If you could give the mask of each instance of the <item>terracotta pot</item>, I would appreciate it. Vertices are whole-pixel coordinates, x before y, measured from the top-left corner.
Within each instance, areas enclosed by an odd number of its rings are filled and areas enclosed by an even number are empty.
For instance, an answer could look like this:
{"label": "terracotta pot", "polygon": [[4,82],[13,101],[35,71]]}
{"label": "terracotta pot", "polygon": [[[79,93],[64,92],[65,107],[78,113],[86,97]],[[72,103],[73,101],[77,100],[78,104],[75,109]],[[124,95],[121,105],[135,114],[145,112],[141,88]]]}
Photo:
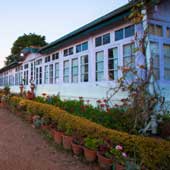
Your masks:
{"label": "terracotta pot", "polygon": [[100,167],[106,170],[111,170],[112,168],[113,160],[105,157],[99,153],[97,153],[98,160]]}
{"label": "terracotta pot", "polygon": [[71,150],[71,145],[73,137],[72,136],[68,136],[64,135],[62,137],[63,141],[63,145],[64,149],[69,150]]}
{"label": "terracotta pot", "polygon": [[86,159],[88,162],[92,162],[96,160],[97,154],[97,152],[93,150],[87,149],[89,148],[84,147],[83,149],[84,151],[84,155]]}
{"label": "terracotta pot", "polygon": [[124,166],[123,166],[118,163],[116,163],[116,170],[125,170]]}
{"label": "terracotta pot", "polygon": [[74,143],[72,141],[71,146],[72,144],[72,150],[74,154],[78,156],[79,155],[82,153],[82,146]]}
{"label": "terracotta pot", "polygon": [[53,129],[52,131],[52,135],[56,144],[61,145],[62,144],[62,140],[63,132],[57,131]]}

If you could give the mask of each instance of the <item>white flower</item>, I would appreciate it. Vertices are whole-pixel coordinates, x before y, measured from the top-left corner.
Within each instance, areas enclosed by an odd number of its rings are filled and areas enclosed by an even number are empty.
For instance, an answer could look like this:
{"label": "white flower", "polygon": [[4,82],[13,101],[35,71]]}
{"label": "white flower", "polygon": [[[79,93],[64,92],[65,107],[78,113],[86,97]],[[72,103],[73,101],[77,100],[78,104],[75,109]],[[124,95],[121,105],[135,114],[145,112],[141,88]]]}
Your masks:
{"label": "white flower", "polygon": [[122,149],[123,151],[123,147],[120,145],[118,145],[114,148],[121,151]]}
{"label": "white flower", "polygon": [[124,151],[122,154],[123,157],[127,157],[127,155]]}

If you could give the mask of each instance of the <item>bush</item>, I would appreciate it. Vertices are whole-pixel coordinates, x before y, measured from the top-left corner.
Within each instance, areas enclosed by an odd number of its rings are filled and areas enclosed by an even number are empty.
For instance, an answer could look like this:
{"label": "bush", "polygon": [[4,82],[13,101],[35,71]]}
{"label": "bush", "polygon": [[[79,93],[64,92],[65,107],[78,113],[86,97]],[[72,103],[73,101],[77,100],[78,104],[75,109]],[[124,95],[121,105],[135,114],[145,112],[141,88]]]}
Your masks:
{"label": "bush", "polygon": [[135,120],[134,119],[133,115],[130,109],[125,115],[125,111],[117,108],[114,108],[110,109],[107,111],[102,110],[98,108],[95,108],[91,105],[85,105],[83,100],[82,99],[78,101],[79,100],[69,100],[63,101],[58,97],[60,96],[52,96],[48,98],[46,100],[42,97],[39,96],[34,100],[43,103],[47,103],[59,107],[64,110],[74,115],[80,116],[97,123],[102,125],[108,128],[115,129],[122,131],[129,132],[135,132],[133,131],[132,131],[134,127],[133,126]]}
{"label": "bush", "polygon": [[63,125],[67,124],[72,130],[78,132],[82,136],[87,136],[90,138],[95,138],[102,139],[106,138],[111,140],[112,141],[114,145],[116,145],[120,144],[124,146],[124,150],[129,156],[133,156],[134,152],[135,151],[137,159],[142,165],[146,167],[147,170],[168,170],[169,168],[170,156],[170,142],[164,140],[146,137],[133,135],[129,135],[128,133],[118,131],[110,129],[108,129],[102,126],[83,118],[73,115],[70,114],[65,111],[51,105],[39,103],[34,101],[27,100],[16,97],[11,97],[10,99],[10,103],[15,103],[15,104],[19,103],[20,100],[24,101],[24,103],[26,106],[27,112],[30,112],[35,114],[40,113],[47,116],[51,117],[51,118],[54,122],[61,123]]}

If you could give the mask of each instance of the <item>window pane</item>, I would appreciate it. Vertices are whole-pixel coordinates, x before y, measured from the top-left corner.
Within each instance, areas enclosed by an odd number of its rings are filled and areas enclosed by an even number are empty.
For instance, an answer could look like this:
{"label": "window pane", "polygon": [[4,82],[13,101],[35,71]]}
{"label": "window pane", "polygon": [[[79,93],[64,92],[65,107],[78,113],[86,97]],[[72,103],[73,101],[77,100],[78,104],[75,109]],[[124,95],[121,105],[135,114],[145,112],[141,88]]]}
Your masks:
{"label": "window pane", "polygon": [[56,63],[55,66],[55,83],[58,83],[59,81],[59,63]]}
{"label": "window pane", "polygon": [[77,83],[78,81],[78,59],[73,59],[72,62],[72,81],[73,83]]}
{"label": "window pane", "polygon": [[68,83],[69,81],[69,61],[67,60],[68,61],[64,61],[64,70],[62,71],[64,71],[63,75],[63,79],[64,83]]}
{"label": "window pane", "polygon": [[82,52],[81,51],[81,45],[77,45],[76,48],[76,53]]}
{"label": "window pane", "polygon": [[110,43],[110,32],[109,34],[103,35],[103,45],[106,44]]}
{"label": "window pane", "polygon": [[132,36],[134,36],[134,25],[130,26],[125,28],[125,38]]}
{"label": "window pane", "polygon": [[73,53],[73,47],[69,48],[69,55],[72,55]]}
{"label": "window pane", "polygon": [[64,52],[64,56],[67,56],[68,54],[68,49],[65,49]]}
{"label": "window pane", "polygon": [[164,44],[164,79],[166,80],[170,80],[170,45]]}
{"label": "window pane", "polygon": [[88,50],[88,42],[86,42],[82,44],[82,51]]}
{"label": "window pane", "polygon": [[115,41],[123,39],[123,29],[119,29],[121,30],[115,31]]}
{"label": "window pane", "polygon": [[149,24],[149,33],[153,35],[155,34],[155,28],[153,24]]}
{"label": "window pane", "polygon": [[163,36],[163,31],[162,26],[156,25],[155,30],[155,34],[158,36]]}
{"label": "window pane", "polygon": [[104,53],[102,50],[101,52],[97,52],[96,55],[96,81],[99,81],[104,80]]}
{"label": "window pane", "polygon": [[80,69],[81,72],[81,82],[88,82],[88,56],[86,55],[87,56],[82,56],[81,59],[81,68],[80,66],[81,70]]}
{"label": "window pane", "polygon": [[95,46],[97,47],[102,45],[102,37],[97,37],[95,40]]}
{"label": "window pane", "polygon": [[151,50],[151,55],[153,59],[153,65],[154,73],[156,77],[156,79],[160,79],[160,63],[159,48],[159,44],[155,42],[151,42],[150,46]]}
{"label": "window pane", "polygon": [[49,67],[49,83],[52,84],[53,84],[53,65],[52,63]]}
{"label": "window pane", "polygon": [[169,38],[170,38],[170,28],[167,28],[166,33],[166,37]]}

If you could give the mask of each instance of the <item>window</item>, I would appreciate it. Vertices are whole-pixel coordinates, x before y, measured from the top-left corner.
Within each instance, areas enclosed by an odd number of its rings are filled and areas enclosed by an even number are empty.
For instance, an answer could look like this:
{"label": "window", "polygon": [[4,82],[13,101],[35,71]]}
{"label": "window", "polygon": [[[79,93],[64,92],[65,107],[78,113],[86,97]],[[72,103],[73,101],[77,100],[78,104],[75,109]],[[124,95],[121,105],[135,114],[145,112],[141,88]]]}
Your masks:
{"label": "window", "polygon": [[69,48],[64,50],[64,56],[68,56],[73,54],[73,47]]}
{"label": "window", "polygon": [[44,75],[44,83],[47,84],[48,84],[49,74],[48,69],[48,65],[45,66]]}
{"label": "window", "polygon": [[52,55],[52,60],[55,60],[59,59],[59,53],[56,53]]}
{"label": "window", "polygon": [[108,54],[109,54],[108,59],[108,70],[109,80],[114,80],[118,79],[118,51],[117,47],[115,48],[109,49]]}
{"label": "window", "polygon": [[55,63],[55,83],[58,83],[59,81],[59,63]]}
{"label": "window", "polygon": [[46,57],[45,58],[45,63],[50,62],[50,56]]}
{"label": "window", "polygon": [[24,67],[24,69],[28,69],[28,64],[25,64]]}
{"label": "window", "polygon": [[166,80],[170,80],[170,45],[168,44],[164,44],[164,79]]}
{"label": "window", "polygon": [[123,29],[119,29],[121,30],[115,31],[115,41],[117,41],[123,39]]}
{"label": "window", "polygon": [[65,60],[67,61],[64,61],[64,66],[63,75],[63,79],[64,83],[69,83],[69,60]]}
{"label": "window", "polygon": [[95,45],[96,47],[110,43],[110,33],[109,33],[107,34],[106,34],[102,36],[96,38],[95,41]]}
{"label": "window", "polygon": [[81,67],[80,65],[81,71],[81,82],[88,82],[88,55],[84,55],[86,56],[81,56]]}
{"label": "window", "polygon": [[166,31],[166,37],[169,38],[170,38],[170,28],[167,28]]}
{"label": "window", "polygon": [[[135,67],[135,61],[134,48],[134,44],[127,44],[123,46],[123,65],[124,67],[133,68]],[[127,72],[126,75],[126,79],[128,80],[132,80],[134,78],[134,74],[131,72]]]}
{"label": "window", "polygon": [[34,63],[31,63],[31,80],[34,80]]}
{"label": "window", "polygon": [[42,59],[38,59],[40,60],[36,60],[35,65],[41,65],[42,63]]}
{"label": "window", "polygon": [[78,81],[78,59],[76,58],[77,59],[72,59],[72,81],[73,83],[77,83]]}
{"label": "window", "polygon": [[151,50],[151,55],[153,59],[153,69],[156,79],[159,80],[160,78],[160,63],[159,48],[159,43],[155,42],[151,42],[150,46]]}
{"label": "window", "polygon": [[53,84],[53,64],[50,64],[49,67],[49,83],[52,84]]}
{"label": "window", "polygon": [[134,27],[134,25],[130,26],[125,28],[125,38],[133,36],[135,32]]}
{"label": "window", "polygon": [[101,52],[97,52],[96,55],[96,81],[100,81],[104,80],[104,53],[102,50]]}
{"label": "window", "polygon": [[149,24],[149,33],[153,35],[159,36],[163,36],[163,30],[162,26],[153,24]]}
{"label": "window", "polygon": [[36,84],[39,84],[38,79],[39,75],[38,77],[39,73],[38,70],[40,69],[36,68]]}
{"label": "window", "polygon": [[9,85],[12,85],[10,86],[14,85],[14,77],[15,76],[11,75],[9,77]]}
{"label": "window", "polygon": [[88,42],[85,42],[76,46],[76,53],[77,53],[88,50]]}
{"label": "window", "polygon": [[115,31],[115,41],[121,40],[125,38],[127,38],[133,36],[134,36],[135,32],[135,28],[134,25],[132,25],[127,27],[126,27],[119,30]]}
{"label": "window", "polygon": [[39,67],[39,84],[42,84],[42,67]]}
{"label": "window", "polygon": [[24,72],[24,85],[28,85],[28,70],[27,70],[25,71]]}

